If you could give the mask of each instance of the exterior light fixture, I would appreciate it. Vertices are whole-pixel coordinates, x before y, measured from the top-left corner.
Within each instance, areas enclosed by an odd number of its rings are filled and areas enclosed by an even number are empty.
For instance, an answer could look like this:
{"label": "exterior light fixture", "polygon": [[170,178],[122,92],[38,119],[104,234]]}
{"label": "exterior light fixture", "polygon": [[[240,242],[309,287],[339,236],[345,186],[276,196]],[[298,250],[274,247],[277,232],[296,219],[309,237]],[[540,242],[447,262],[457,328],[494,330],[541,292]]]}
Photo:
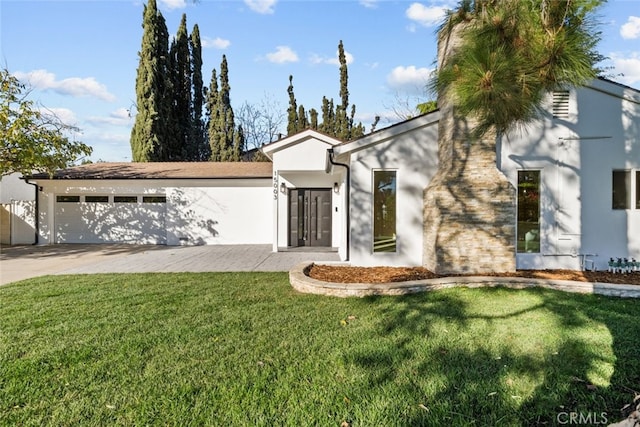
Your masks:
{"label": "exterior light fixture", "polygon": [[338,194],[339,192],[339,185],[336,181],[335,183],[334,181],[333,188],[334,193]]}
{"label": "exterior light fixture", "polygon": [[282,194],[286,194],[286,192],[287,188],[284,182],[283,181],[280,185],[280,191]]}

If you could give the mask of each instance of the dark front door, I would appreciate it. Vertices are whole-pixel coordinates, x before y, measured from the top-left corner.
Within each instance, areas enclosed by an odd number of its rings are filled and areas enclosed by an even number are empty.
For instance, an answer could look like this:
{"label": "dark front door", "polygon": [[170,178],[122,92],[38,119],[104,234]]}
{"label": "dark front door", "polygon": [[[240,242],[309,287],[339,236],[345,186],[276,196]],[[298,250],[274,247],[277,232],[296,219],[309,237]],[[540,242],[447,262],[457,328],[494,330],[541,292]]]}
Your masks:
{"label": "dark front door", "polygon": [[331,246],[331,230],[332,226],[331,197],[331,189],[291,189],[289,196],[289,245],[294,247],[305,246],[322,246],[327,247]]}

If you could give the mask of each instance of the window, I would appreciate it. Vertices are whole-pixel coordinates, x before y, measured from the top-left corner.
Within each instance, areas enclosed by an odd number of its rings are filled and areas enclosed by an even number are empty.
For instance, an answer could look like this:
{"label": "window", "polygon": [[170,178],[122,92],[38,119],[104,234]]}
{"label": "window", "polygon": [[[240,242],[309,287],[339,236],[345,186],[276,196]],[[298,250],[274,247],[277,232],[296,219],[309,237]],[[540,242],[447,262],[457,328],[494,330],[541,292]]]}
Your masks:
{"label": "window", "polygon": [[536,170],[529,171],[518,171],[517,202],[517,253],[540,253],[540,171]]}
{"label": "window", "polygon": [[56,196],[56,201],[59,203],[79,203],[80,199],[80,196],[79,196],[60,195]]}
{"label": "window", "polygon": [[636,201],[636,209],[640,209],[640,171],[638,170],[636,171],[635,172],[635,176],[636,180],[635,181]]}
{"label": "window", "polygon": [[166,196],[143,196],[143,203],[166,203]]}
{"label": "window", "polygon": [[631,207],[630,199],[631,193],[631,172],[626,170],[614,170],[612,174],[612,209],[630,209]]}
{"label": "window", "polygon": [[373,252],[396,252],[396,171],[373,171]]}
{"label": "window", "polygon": [[137,203],[137,196],[114,196],[114,202],[117,203]]}
{"label": "window", "polygon": [[88,203],[107,203],[108,201],[108,196],[85,196],[85,202]]}

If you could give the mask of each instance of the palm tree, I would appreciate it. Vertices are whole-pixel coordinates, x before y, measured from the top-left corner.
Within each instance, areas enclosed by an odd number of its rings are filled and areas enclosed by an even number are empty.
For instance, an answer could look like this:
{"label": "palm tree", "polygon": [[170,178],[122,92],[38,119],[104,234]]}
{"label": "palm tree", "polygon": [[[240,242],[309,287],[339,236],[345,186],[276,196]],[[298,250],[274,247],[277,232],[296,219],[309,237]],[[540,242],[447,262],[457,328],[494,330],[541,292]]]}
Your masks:
{"label": "palm tree", "polygon": [[515,271],[515,189],[495,165],[497,135],[538,118],[546,93],[556,89],[583,84],[597,75],[596,62],[603,58],[594,51],[601,34],[597,31],[596,12],[602,0],[462,0],[456,9],[449,12],[438,32],[438,68],[431,87],[437,94],[440,114],[438,145],[439,149],[439,169],[424,193],[424,266],[438,273]]}

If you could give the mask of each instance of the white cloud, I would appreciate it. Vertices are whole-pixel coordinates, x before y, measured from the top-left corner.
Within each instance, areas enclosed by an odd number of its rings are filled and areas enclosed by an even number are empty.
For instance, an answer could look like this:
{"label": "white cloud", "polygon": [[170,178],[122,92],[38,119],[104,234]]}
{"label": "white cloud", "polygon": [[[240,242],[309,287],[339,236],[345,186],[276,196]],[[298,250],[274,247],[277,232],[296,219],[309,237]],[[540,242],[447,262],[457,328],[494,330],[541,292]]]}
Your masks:
{"label": "white cloud", "polygon": [[171,10],[176,9],[185,8],[186,6],[186,1],[184,0],[159,0],[160,5],[165,6],[166,8]]}
{"label": "white cloud", "polygon": [[202,47],[207,48],[213,48],[222,50],[227,48],[229,47],[231,43],[229,40],[220,38],[221,37],[216,37],[215,39],[207,38],[209,37],[204,37],[201,42],[202,43]]}
{"label": "white cloud", "polygon": [[260,14],[274,14],[274,8],[278,0],[244,0],[245,4],[252,10]]}
{"label": "white cloud", "polygon": [[[340,65],[339,58],[338,56],[340,51],[336,50],[336,55],[333,57],[324,57],[317,54],[313,54],[310,58],[310,62],[313,64],[321,64]],[[348,65],[354,62],[354,58],[352,54],[345,50],[344,52],[347,65]]]}
{"label": "white cloud", "polygon": [[420,3],[412,3],[406,11],[405,14],[411,20],[425,27],[429,27],[437,25],[441,22],[445,15],[445,13],[450,7],[446,5],[434,6],[426,6]]}
{"label": "white cloud", "polygon": [[412,93],[424,93],[426,85],[431,77],[433,70],[426,68],[418,68],[412,65],[407,67],[401,66],[395,67],[387,77],[387,83],[390,88],[396,90],[400,90]]}
{"label": "white cloud", "polygon": [[101,117],[93,116],[88,118],[87,121],[92,124],[100,126],[101,125],[125,126],[129,126],[133,123],[133,119],[128,109],[122,107],[112,112],[106,117]]}
{"label": "white cloud", "polygon": [[33,88],[43,90],[51,90],[62,95],[68,95],[74,97],[95,97],[110,102],[115,101],[116,97],[107,90],[106,86],[100,83],[93,77],[84,78],[74,77],[61,80],[57,80],[55,74],[49,72],[45,70],[41,69],[26,73],[18,72],[14,74],[19,80],[27,82]]}
{"label": "white cloud", "polygon": [[279,63],[296,62],[299,60],[297,55],[290,47],[286,46],[277,46],[276,51],[271,53],[266,54],[266,57],[269,62],[275,63]]}
{"label": "white cloud", "polygon": [[636,85],[640,83],[640,52],[635,52],[630,55],[623,56],[619,54],[611,54],[615,74],[620,73],[623,75],[615,79],[627,85]]}
{"label": "white cloud", "polygon": [[620,35],[625,39],[633,39],[640,38],[640,17],[630,16],[627,22],[621,26],[620,31]]}
{"label": "white cloud", "polygon": [[377,4],[379,0],[360,0],[359,3],[366,8],[370,8],[372,9],[377,8]]}

